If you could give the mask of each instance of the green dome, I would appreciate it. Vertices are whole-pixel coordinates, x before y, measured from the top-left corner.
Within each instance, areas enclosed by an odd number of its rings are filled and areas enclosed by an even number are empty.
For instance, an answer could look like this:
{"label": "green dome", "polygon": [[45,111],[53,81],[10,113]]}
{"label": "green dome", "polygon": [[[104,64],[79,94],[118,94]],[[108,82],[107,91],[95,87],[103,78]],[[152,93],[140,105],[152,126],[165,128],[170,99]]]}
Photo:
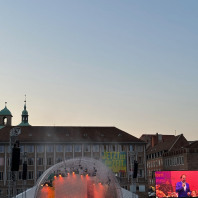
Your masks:
{"label": "green dome", "polygon": [[28,111],[27,110],[23,110],[22,113],[22,115],[28,115]]}
{"label": "green dome", "polygon": [[11,112],[6,108],[8,107],[6,107],[0,111],[0,115],[11,116],[12,116]]}

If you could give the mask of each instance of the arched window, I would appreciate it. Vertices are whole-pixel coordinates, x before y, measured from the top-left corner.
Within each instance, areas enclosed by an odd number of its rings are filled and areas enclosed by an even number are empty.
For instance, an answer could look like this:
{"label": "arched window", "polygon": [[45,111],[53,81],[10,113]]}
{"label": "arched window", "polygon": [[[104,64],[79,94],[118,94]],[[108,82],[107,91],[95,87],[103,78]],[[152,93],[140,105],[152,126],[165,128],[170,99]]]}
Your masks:
{"label": "arched window", "polygon": [[7,117],[4,117],[3,120],[3,125],[7,125]]}

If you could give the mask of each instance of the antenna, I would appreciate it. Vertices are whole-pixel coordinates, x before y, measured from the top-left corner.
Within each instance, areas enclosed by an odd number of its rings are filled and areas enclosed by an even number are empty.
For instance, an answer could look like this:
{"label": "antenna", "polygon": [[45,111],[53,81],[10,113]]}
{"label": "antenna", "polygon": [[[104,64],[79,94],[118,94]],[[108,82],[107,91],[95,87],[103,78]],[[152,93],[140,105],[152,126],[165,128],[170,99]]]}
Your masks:
{"label": "antenna", "polygon": [[176,129],[175,131],[175,137],[176,135]]}

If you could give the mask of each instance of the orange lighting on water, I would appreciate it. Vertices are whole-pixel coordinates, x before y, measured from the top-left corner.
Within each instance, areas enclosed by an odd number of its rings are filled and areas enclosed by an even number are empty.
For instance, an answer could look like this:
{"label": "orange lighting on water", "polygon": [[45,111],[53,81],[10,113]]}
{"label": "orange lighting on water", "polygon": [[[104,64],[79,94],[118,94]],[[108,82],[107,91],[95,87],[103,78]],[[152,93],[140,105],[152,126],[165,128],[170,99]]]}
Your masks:
{"label": "orange lighting on water", "polygon": [[61,173],[60,175],[59,173],[59,177],[62,177]]}
{"label": "orange lighting on water", "polygon": [[56,178],[56,176],[53,177]]}

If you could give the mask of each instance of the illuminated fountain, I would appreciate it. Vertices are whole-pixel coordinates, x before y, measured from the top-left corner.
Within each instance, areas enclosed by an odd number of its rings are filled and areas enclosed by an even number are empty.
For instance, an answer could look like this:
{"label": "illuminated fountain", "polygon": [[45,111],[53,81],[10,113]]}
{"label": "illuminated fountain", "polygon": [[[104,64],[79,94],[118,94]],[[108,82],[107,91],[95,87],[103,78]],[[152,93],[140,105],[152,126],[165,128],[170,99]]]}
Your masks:
{"label": "illuminated fountain", "polygon": [[77,159],[72,159],[61,162],[53,166],[44,172],[38,181],[36,187],[35,191],[34,198],[123,198],[121,188],[118,183],[116,178],[109,168],[108,168],[101,162],[93,159],[87,158],[75,158]]}

